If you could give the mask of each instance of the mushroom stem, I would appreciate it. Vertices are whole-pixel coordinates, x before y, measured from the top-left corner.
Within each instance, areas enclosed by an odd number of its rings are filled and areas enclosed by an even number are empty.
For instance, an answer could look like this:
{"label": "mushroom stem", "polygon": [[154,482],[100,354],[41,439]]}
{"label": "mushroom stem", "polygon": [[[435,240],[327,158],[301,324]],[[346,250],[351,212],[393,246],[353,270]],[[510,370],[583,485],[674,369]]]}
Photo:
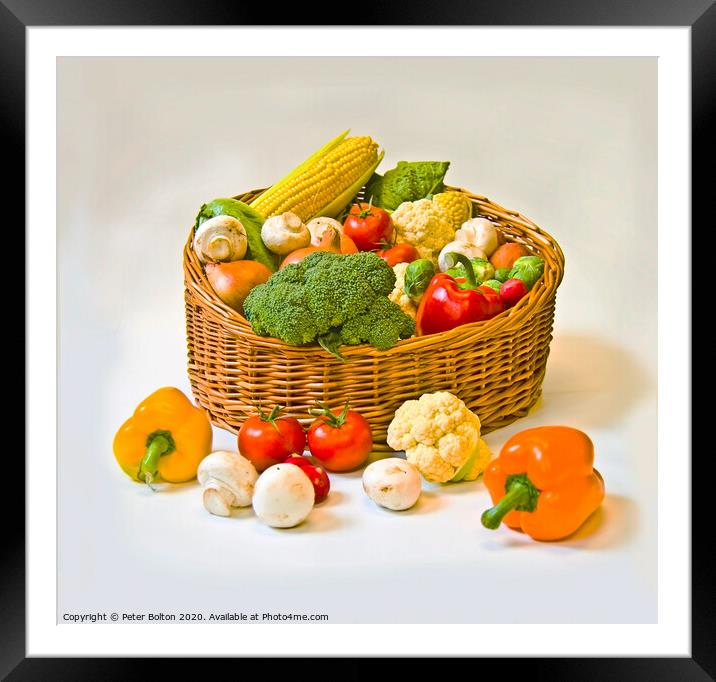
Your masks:
{"label": "mushroom stem", "polygon": [[205,483],[203,495],[203,502],[206,509],[212,514],[226,517],[230,516],[232,504],[234,500],[234,496],[229,487],[219,481],[213,479]]}
{"label": "mushroom stem", "polygon": [[231,253],[231,243],[224,235],[215,235],[210,241],[207,247],[206,252],[210,257],[218,261],[223,261],[229,258]]}

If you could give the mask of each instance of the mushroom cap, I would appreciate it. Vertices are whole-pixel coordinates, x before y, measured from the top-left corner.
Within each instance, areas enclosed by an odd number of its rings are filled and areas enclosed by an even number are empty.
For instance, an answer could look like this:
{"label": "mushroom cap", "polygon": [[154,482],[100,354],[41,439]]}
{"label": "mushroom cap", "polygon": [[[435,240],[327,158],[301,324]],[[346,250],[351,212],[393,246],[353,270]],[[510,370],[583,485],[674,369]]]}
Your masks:
{"label": "mushroom cap", "polygon": [[197,472],[197,478],[200,485],[205,488],[205,502],[209,498],[216,503],[216,495],[212,493],[206,493],[208,489],[220,492],[229,507],[245,507],[251,505],[255,484],[258,478],[258,474],[253,464],[247,459],[236,452],[226,451],[215,451],[203,459],[199,465]]}
{"label": "mushroom cap", "polygon": [[278,255],[285,255],[300,248],[310,245],[311,235],[299,216],[292,212],[286,212],[268,218],[261,227],[261,238],[267,248]]}
{"label": "mushroom cap", "polygon": [[301,468],[292,464],[278,464],[270,467],[261,474],[256,482],[253,499],[253,507],[258,517],[270,526],[278,528],[288,528],[298,525],[307,518],[313,508],[315,496],[314,488],[308,476],[303,472]]}
{"label": "mushroom cap", "polygon": [[194,235],[193,248],[202,263],[214,261],[221,262],[228,262],[242,259],[246,253],[248,245],[247,234],[244,226],[236,217],[225,215],[219,215],[205,221],[198,226]]}
{"label": "mushroom cap", "polygon": [[306,226],[311,236],[311,244],[316,246],[320,245],[325,234],[328,229],[332,229],[339,234],[342,234],[343,230],[342,224],[334,218],[324,217],[318,217],[309,221]]}
{"label": "mushroom cap", "polygon": [[364,471],[362,481],[365,492],[377,505],[396,511],[405,510],[413,506],[417,501],[421,493],[421,480],[419,472],[412,464],[401,458],[388,458],[372,462]]}

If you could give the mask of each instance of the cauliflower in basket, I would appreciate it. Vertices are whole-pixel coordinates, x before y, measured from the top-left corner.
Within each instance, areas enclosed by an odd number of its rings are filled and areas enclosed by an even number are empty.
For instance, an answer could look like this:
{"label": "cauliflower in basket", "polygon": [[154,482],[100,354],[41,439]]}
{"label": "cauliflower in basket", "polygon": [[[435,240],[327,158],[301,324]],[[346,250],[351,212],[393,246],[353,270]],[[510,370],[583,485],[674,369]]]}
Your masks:
{"label": "cauliflower in basket", "polygon": [[394,450],[405,450],[407,460],[417,468],[427,481],[441,483],[450,481],[475,480],[484,470],[492,457],[489,447],[480,437],[480,420],[457,396],[445,391],[422,395],[419,400],[408,400],[397,410],[388,429],[387,442]]}
{"label": "cauliflower in basket", "polygon": [[401,243],[408,243],[414,246],[419,253],[421,258],[427,258],[437,263],[437,257],[442,247],[453,239],[455,229],[450,215],[429,199],[422,199],[412,202],[402,202],[391,216],[394,225],[396,229],[396,242]]}
{"label": "cauliflower in basket", "polygon": [[417,306],[408,296],[405,292],[405,273],[409,264],[406,262],[401,262],[393,266],[393,270],[396,276],[394,289],[389,295],[389,299],[396,304],[408,315],[415,319],[417,311]]}

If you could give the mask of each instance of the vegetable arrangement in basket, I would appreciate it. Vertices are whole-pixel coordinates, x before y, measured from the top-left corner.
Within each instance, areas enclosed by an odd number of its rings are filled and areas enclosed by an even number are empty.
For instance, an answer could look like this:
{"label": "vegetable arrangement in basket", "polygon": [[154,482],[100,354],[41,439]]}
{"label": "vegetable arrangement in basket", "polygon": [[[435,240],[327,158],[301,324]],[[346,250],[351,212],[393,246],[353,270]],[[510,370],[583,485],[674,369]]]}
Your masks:
{"label": "vegetable arrangement in basket", "polygon": [[449,330],[464,324],[487,321],[519,303],[543,276],[544,262],[521,245],[510,243],[495,223],[485,217],[473,216],[472,203],[464,194],[446,189],[444,181],[450,162],[401,162],[381,176],[375,172],[384,154],[369,136],[348,136],[347,130],[316,152],[278,182],[247,204],[235,199],[216,199],[202,206],[196,218],[192,247],[213,291],[225,304],[247,318],[255,335],[273,337],[295,347],[315,343],[344,361],[341,346],[368,344],[379,350],[388,350],[402,339]]}
{"label": "vegetable arrangement in basket", "polygon": [[[541,541],[569,536],[599,507],[604,496],[603,479],[593,466],[593,445],[586,434],[563,425],[528,429],[509,438],[496,460],[483,437],[495,423],[504,423],[505,411],[494,407],[502,385],[473,363],[474,354],[459,362],[449,356],[450,369],[419,347],[441,344],[444,338],[407,343],[388,360],[369,350],[347,354],[360,358],[353,367],[321,367],[322,378],[304,360],[323,354],[319,348],[304,352],[286,349],[316,344],[343,361],[346,346],[367,344],[382,352],[411,337],[438,334],[467,325],[487,324],[502,314],[515,325],[551,324],[550,319],[510,313],[543,279],[549,251],[530,250],[535,238],[516,243],[522,234],[490,202],[443,184],[450,162],[400,162],[382,175],[375,172],[384,154],[369,136],[349,137],[345,131],[264,192],[211,200],[200,208],[185,255],[185,269],[194,281],[187,291],[187,329],[202,329],[202,350],[189,343],[191,385],[200,407],[195,407],[179,389],[164,387],[143,400],[115,435],[113,450],[118,464],[128,476],[153,488],[198,479],[205,510],[215,516],[229,517],[237,507],[252,507],[256,517],[273,528],[292,528],[308,520],[315,506],[332,497],[330,476],[365,468],[360,481],[367,496],[387,513],[404,512],[419,503],[424,485],[460,485],[483,477],[494,507],[487,509],[485,499],[475,506],[485,528],[494,530],[502,524]],[[281,384],[287,408],[274,404],[255,375],[271,363],[263,355],[266,346],[279,349],[281,373],[308,386],[310,400]],[[203,333],[204,323],[188,324],[196,307],[221,309],[211,301],[212,293],[243,318],[221,310],[221,334]],[[211,451],[213,425],[237,431],[237,451]],[[231,366],[230,419],[216,419],[227,395],[220,384],[225,365]],[[233,345],[237,337],[245,343],[230,359],[206,357],[205,349]],[[390,396],[380,369],[394,362],[397,392]],[[209,367],[213,390],[207,400],[194,376]],[[325,389],[332,369],[347,373],[338,383],[343,396]],[[511,417],[538,394],[539,384],[506,414]],[[367,464],[381,444],[394,451],[393,456]],[[542,292],[560,280],[551,264]],[[468,335],[453,335],[458,349],[475,342]],[[489,347],[481,355],[500,366],[499,352]],[[371,383],[369,392],[356,389],[364,374]],[[332,407],[315,399],[320,394],[340,402]],[[517,375],[511,362],[503,376]],[[270,337],[284,343],[265,342],[255,336]],[[506,328],[494,327],[503,340]],[[532,236],[546,236],[536,226]]]}

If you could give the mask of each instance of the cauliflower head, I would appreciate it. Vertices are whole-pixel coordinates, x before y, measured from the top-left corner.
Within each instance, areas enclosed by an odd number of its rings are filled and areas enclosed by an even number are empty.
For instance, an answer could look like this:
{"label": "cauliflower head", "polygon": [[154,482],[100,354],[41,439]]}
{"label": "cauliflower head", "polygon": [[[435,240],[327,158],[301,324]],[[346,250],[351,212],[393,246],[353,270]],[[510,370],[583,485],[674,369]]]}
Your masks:
{"label": "cauliflower head", "polygon": [[450,215],[443,210],[431,199],[422,199],[412,202],[402,202],[390,216],[396,229],[396,242],[401,243],[408,243],[414,246],[419,253],[421,258],[428,258],[437,264],[437,257],[443,246],[452,240],[455,232]]}
{"label": "cauliflower head", "polygon": [[395,275],[395,285],[393,290],[389,295],[389,299],[400,307],[403,312],[415,319],[417,311],[417,306],[407,295],[404,290],[405,284],[405,273],[409,263],[403,262],[396,264],[393,268]]}
{"label": "cauliflower head", "polygon": [[486,445],[481,446],[480,432],[481,426],[479,418],[457,396],[445,391],[423,394],[418,400],[408,400],[397,410],[388,429],[387,442],[392,449],[405,451],[407,460],[417,468],[427,481],[441,483],[453,480],[474,480],[484,469],[492,455]]}
{"label": "cauliflower head", "polygon": [[486,442],[480,438],[476,449],[463,466],[450,480],[454,482],[463,480],[470,481],[477,479],[485,470],[493,457],[493,454]]}

